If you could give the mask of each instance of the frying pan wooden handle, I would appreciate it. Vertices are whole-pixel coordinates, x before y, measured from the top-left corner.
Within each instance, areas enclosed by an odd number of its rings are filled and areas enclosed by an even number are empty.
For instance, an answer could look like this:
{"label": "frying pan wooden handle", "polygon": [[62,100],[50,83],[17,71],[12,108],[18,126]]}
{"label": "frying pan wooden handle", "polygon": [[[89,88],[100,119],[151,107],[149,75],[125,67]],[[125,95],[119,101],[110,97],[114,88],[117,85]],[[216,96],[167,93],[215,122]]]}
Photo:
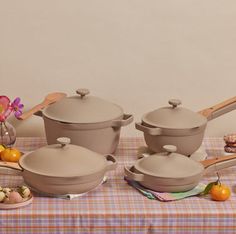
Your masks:
{"label": "frying pan wooden handle", "polygon": [[[209,108],[207,108],[198,112],[200,114],[204,116],[209,120],[213,119],[232,110],[236,109],[236,96],[234,97],[233,97],[220,103],[213,106]],[[222,112],[217,115],[217,113],[214,117],[214,113],[221,110]]]}
{"label": "frying pan wooden handle", "polygon": [[19,163],[10,162],[2,161],[0,161],[0,167],[3,167],[13,169],[18,171],[22,171],[21,167],[17,164]]}
{"label": "frying pan wooden handle", "polygon": [[212,159],[207,159],[199,162],[204,166],[205,170],[205,173],[216,171],[222,169],[233,166],[236,166],[236,154],[232,154],[234,155],[224,156],[220,156],[216,158]]}

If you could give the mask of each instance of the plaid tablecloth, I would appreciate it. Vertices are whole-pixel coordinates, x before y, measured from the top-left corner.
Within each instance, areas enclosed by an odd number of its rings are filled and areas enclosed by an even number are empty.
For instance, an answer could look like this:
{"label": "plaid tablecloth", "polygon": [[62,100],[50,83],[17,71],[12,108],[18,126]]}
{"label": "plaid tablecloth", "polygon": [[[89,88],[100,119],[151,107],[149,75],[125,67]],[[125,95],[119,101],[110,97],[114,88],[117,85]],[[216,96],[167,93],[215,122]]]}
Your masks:
{"label": "plaid tablecloth", "polygon": [[[118,170],[108,173],[108,181],[96,190],[89,193],[84,196],[69,200],[40,196],[34,193],[34,199],[32,204],[23,208],[11,210],[0,210],[0,232],[5,234],[12,233],[87,233],[171,233],[179,234],[188,233],[236,233],[236,201],[235,190],[236,180],[235,176],[236,172],[236,167],[227,168],[220,172],[222,181],[232,188],[232,195],[229,201],[223,202],[216,202],[211,200],[207,197],[193,197],[177,201],[169,202],[162,202],[155,200],[150,200],[142,195],[136,190],[128,185],[123,179],[124,175],[123,170],[124,165],[132,165],[137,158],[137,149],[141,146],[145,145],[142,138],[122,138],[115,154],[119,162]],[[30,151],[46,144],[45,138],[18,138],[15,146],[24,151]],[[203,144],[208,154],[212,156],[223,154],[223,140],[219,138],[205,138]],[[12,186],[23,184],[23,180],[21,176],[13,175],[0,175],[0,185],[5,186],[5,185]],[[209,174],[201,181],[207,183],[216,180],[216,174]]]}

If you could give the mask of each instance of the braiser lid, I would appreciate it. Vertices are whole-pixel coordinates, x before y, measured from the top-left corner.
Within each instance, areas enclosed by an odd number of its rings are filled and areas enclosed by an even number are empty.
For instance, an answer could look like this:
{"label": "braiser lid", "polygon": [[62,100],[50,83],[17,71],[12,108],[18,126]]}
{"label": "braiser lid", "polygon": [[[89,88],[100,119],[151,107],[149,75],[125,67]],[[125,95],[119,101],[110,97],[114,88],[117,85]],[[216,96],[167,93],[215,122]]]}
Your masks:
{"label": "braiser lid", "polygon": [[43,110],[43,115],[50,119],[56,120],[61,122],[70,123],[79,123],[84,124],[95,123],[99,123],[113,120],[119,118],[124,115],[122,107],[97,97],[89,96],[89,90],[85,89],[79,89],[76,91],[78,95],[64,98],[57,102],[49,106]]}
{"label": "braiser lid", "polygon": [[176,99],[170,99],[169,102],[170,106],[161,108],[150,112],[144,115],[142,119],[143,123],[145,123],[152,126],[161,128],[176,129],[189,129],[199,127],[203,125],[207,122],[207,119],[203,116],[202,115],[185,108],[179,106],[181,103],[181,101]]}
{"label": "braiser lid", "polygon": [[203,169],[203,165],[183,155],[176,153],[175,154],[176,148],[177,147],[170,145],[163,146],[165,152],[159,153],[157,153],[141,159],[136,162],[135,167],[141,173],[161,178],[174,178],[174,179],[190,177],[202,172],[204,168]]}
{"label": "braiser lid", "polygon": [[75,145],[70,144],[70,138],[57,138],[58,144],[49,145],[42,147],[35,151],[31,153],[22,156],[19,162],[20,166],[24,169],[37,174],[49,176],[60,177],[69,177],[90,175],[99,171],[103,170],[107,164],[107,162],[104,156],[89,150],[83,147]]}

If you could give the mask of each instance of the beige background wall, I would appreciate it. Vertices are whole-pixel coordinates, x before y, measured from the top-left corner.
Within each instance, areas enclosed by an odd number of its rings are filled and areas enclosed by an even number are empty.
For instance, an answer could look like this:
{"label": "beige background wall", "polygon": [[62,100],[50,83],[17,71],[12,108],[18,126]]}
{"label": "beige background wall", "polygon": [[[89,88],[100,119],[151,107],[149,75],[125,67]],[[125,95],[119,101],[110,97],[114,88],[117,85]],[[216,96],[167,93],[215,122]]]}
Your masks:
{"label": "beige background wall", "polygon": [[[122,106],[127,113],[133,113],[136,121],[139,121],[143,113],[167,104],[168,99],[173,98],[182,99],[183,105],[196,111],[236,95],[236,0],[220,0],[114,0],[42,0],[38,1],[30,0],[12,0],[8,1],[0,0],[0,94],[8,95],[12,99],[16,96],[20,96],[27,109],[41,101],[46,94],[52,91],[62,91],[72,95],[77,88],[86,87],[90,89],[92,94],[108,99]],[[220,136],[230,132],[236,132],[236,111],[221,117],[209,123],[206,135]],[[30,136],[43,134],[43,121],[37,117],[33,117],[26,122],[13,122],[17,127],[18,135]],[[122,136],[142,135],[132,125],[122,129]]]}

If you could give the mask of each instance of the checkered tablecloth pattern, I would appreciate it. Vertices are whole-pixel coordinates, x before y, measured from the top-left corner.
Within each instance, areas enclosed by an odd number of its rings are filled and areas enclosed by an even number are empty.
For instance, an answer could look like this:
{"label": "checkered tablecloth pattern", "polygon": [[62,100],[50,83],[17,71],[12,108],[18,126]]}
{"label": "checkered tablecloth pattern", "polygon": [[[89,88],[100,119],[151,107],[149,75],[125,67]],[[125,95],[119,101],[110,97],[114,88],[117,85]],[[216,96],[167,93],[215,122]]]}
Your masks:
{"label": "checkered tablecloth pattern", "polygon": [[[84,196],[69,200],[40,196],[34,192],[34,199],[31,205],[19,209],[9,210],[0,210],[0,233],[6,234],[13,233],[42,233],[46,234],[57,233],[173,233],[177,234],[194,233],[198,234],[201,233],[236,233],[236,200],[235,189],[236,181],[235,177],[236,171],[236,167],[227,168],[220,172],[222,182],[231,187],[232,193],[230,200],[223,202],[216,202],[211,200],[207,197],[193,197],[177,201],[169,202],[162,202],[154,200],[149,200],[127,184],[123,179],[124,175],[123,171],[124,165],[132,165],[137,158],[137,152],[138,148],[145,145],[142,138],[121,138],[119,146],[115,154],[119,163],[117,170],[108,173],[108,181],[96,190],[89,193]],[[223,155],[224,151],[223,147],[225,142],[220,138],[205,138],[203,144],[209,156],[209,157]],[[16,146],[24,152],[34,150],[46,144],[45,138],[17,138]],[[15,186],[23,183],[22,177],[17,175],[12,174],[6,175],[0,174],[0,185]],[[217,180],[215,174],[207,174],[201,182],[206,183]]]}

